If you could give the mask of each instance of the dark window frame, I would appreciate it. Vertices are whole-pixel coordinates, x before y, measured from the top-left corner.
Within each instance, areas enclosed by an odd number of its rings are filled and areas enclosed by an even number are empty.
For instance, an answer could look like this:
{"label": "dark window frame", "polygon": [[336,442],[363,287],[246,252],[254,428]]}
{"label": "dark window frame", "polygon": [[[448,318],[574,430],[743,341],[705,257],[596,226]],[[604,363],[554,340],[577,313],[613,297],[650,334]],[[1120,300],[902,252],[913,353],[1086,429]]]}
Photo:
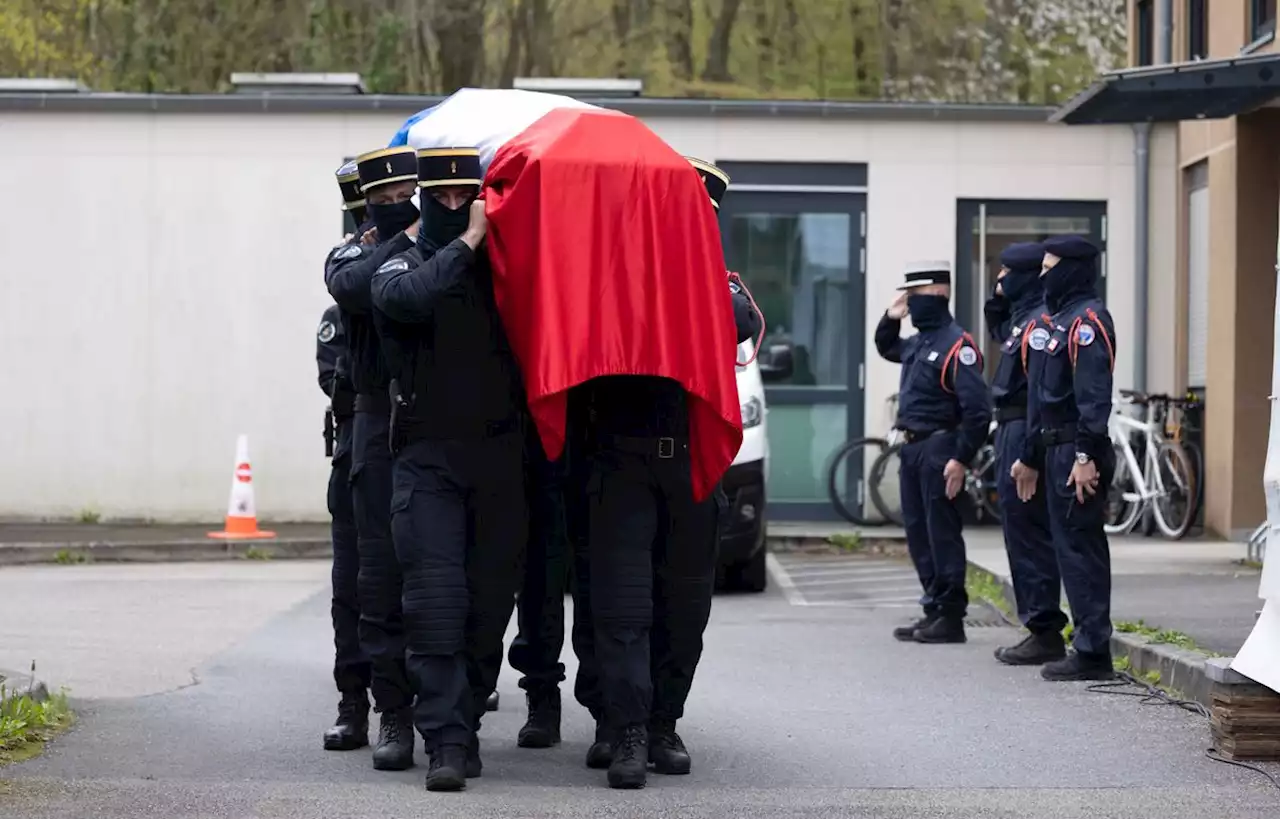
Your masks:
{"label": "dark window frame", "polygon": [[1277,26],[1277,9],[1273,0],[1270,9],[1266,8],[1269,0],[1250,0],[1250,31],[1254,43],[1274,38]]}
{"label": "dark window frame", "polygon": [[1137,46],[1135,56],[1135,66],[1148,66],[1154,64],[1154,0],[1137,0],[1135,7],[1135,27],[1137,39]]}
{"label": "dark window frame", "polygon": [[1208,0],[1187,0],[1186,13],[1187,37],[1187,60],[1197,60],[1209,58],[1209,43],[1208,32],[1209,22],[1207,14]]}

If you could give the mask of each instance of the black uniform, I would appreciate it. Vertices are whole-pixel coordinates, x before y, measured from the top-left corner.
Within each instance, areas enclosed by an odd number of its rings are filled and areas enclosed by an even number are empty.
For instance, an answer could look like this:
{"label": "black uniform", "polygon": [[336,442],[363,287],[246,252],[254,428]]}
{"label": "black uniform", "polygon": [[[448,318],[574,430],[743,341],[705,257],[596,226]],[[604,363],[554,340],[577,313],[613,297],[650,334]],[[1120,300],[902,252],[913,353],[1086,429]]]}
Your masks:
{"label": "black uniform", "polygon": [[[359,580],[362,642],[373,664],[372,691],[376,710],[382,713],[383,725],[380,746],[390,743],[397,748],[375,756],[375,767],[399,769],[411,764],[412,736],[408,723],[413,694],[404,666],[404,642],[401,606],[401,573],[392,540],[390,511],[392,488],[389,430],[391,409],[388,394],[390,379],[373,322],[370,286],[374,272],[386,259],[412,245],[402,232],[374,246],[360,244],[357,239],[332,251],[326,264],[326,284],[340,307],[349,342],[352,380],[356,391],[351,474],[360,556]],[[404,745],[407,741],[409,758],[405,760]]]}
{"label": "black uniform", "polygon": [[[1044,242],[1045,250],[1061,260],[1043,275],[1046,304],[1052,318],[1051,334],[1042,352],[1035,353],[1030,372],[1029,425],[1041,430],[1040,440],[1026,443],[1022,463],[1042,469],[1053,540],[1074,625],[1072,655],[1043,667],[1041,676],[1056,680],[1106,679],[1112,675],[1109,544],[1103,527],[1106,496],[1116,463],[1109,432],[1116,344],[1113,320],[1096,293],[1098,249],[1080,237],[1057,237]],[[1068,479],[1077,461],[1093,461],[1099,476],[1096,492],[1080,503]]]}
{"label": "black uniform", "polygon": [[883,315],[875,332],[875,344],[884,359],[902,364],[896,426],[907,438],[900,452],[900,494],[909,551],[923,589],[924,619],[894,632],[899,639],[926,642],[963,642],[963,620],[968,602],[965,584],[967,566],[961,514],[956,501],[947,499],[944,466],[953,459],[968,467],[985,441],[991,417],[990,398],[982,371],[982,360],[971,337],[951,317],[946,296],[909,295],[908,308],[917,334],[907,339],[899,338],[900,320]]}
{"label": "black uniform", "polygon": [[414,721],[433,757],[428,788],[460,788],[463,766],[471,776],[480,774],[476,732],[502,663],[502,639],[514,605],[527,530],[524,466],[524,401],[518,373],[496,307],[486,254],[474,252],[459,238],[441,246],[428,234],[442,234],[430,221],[441,206],[424,196],[424,226],[417,245],[381,266],[374,278],[374,293],[398,387],[394,436],[395,470],[392,515],[397,552],[404,572],[404,609],[408,663],[418,695]]}
{"label": "black uniform", "polygon": [[[588,755],[589,767],[610,767],[609,781],[615,788],[643,785],[645,764],[652,759],[661,772],[685,772],[664,770],[663,761],[672,750],[688,758],[674,728],[683,711],[701,653],[713,595],[719,527],[727,502],[719,487],[703,502],[694,501],[691,479],[688,399],[683,387],[672,379],[645,376],[610,376],[593,379],[569,392],[568,423],[582,430],[581,465],[572,468],[581,485],[582,508],[572,513],[586,530],[585,558],[577,561],[574,641],[580,664],[575,693],[597,720],[597,740]],[[739,343],[758,334],[758,316],[735,284],[731,284]],[[593,626],[590,635],[577,625],[577,609]]]}
{"label": "black uniform", "polygon": [[342,696],[337,724],[324,735],[325,749],[346,750],[367,745],[368,688],[371,680],[370,663],[360,644],[357,581],[359,562],[356,525],[349,476],[355,393],[348,374],[346,343],[338,307],[334,305],[325,310],[318,330],[316,355],[319,386],[331,401],[325,432],[332,459],[327,498],[333,546],[331,614],[335,648],[334,681]]}
{"label": "black uniform", "polygon": [[1010,470],[1021,457],[1027,436],[1027,368],[1031,352],[1043,350],[1050,338],[1050,319],[1046,316],[1040,276],[1044,247],[1037,243],[1019,243],[1006,248],[1001,255],[1002,266],[1009,271],[1001,281],[1003,293],[994,293],[984,308],[990,336],[1002,346],[991,388],[996,420],[997,484],[1006,549],[1009,561],[1019,619],[1031,634],[1016,646],[997,648],[995,656],[1004,663],[1016,665],[1039,664],[1065,656],[1062,632],[1067,620],[1060,606],[1061,580],[1052,541],[1042,475],[1037,493],[1029,502],[1020,501]]}

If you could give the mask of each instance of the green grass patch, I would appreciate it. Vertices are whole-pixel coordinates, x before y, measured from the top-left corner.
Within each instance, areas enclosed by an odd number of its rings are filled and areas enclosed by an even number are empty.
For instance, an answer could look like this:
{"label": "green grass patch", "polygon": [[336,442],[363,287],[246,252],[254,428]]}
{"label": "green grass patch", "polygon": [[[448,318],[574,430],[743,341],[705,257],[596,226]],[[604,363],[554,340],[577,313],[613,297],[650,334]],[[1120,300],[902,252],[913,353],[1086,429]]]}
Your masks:
{"label": "green grass patch", "polygon": [[271,559],[271,555],[269,551],[252,546],[250,546],[245,551],[243,555],[244,559],[253,560],[266,561]]}
{"label": "green grass patch", "polygon": [[1213,656],[1221,656],[1199,646],[1192,637],[1182,632],[1149,625],[1140,619],[1136,621],[1116,621],[1113,625],[1116,632],[1140,635],[1145,637],[1152,643],[1172,645],[1179,648],[1195,651]]}
{"label": "green grass patch", "polygon": [[1118,673],[1127,673],[1131,671],[1132,667],[1131,660],[1127,657],[1119,657],[1114,660],[1113,665],[1114,670]]}
{"label": "green grass patch", "polygon": [[95,524],[100,522],[101,518],[101,514],[98,510],[91,508],[85,508],[80,511],[77,516],[78,522],[84,524]]}
{"label": "green grass patch", "polygon": [[0,683],[0,766],[29,759],[39,754],[45,743],[71,725],[74,716],[68,704],[65,692],[58,692],[39,702],[28,694],[19,695],[11,693],[6,683]]}
{"label": "green grass patch", "polygon": [[62,549],[55,552],[53,560],[56,564],[63,565],[75,565],[88,563],[90,559],[88,555],[78,552],[66,549]]}
{"label": "green grass patch", "polygon": [[847,534],[836,534],[829,536],[828,542],[844,553],[857,553],[863,551],[864,545],[861,534],[857,532]]}
{"label": "green grass patch", "polygon": [[1000,580],[991,574],[971,565],[968,569],[966,577],[966,590],[970,599],[981,600],[990,604],[1010,618],[1014,619],[1015,615],[1005,596],[1004,587]]}

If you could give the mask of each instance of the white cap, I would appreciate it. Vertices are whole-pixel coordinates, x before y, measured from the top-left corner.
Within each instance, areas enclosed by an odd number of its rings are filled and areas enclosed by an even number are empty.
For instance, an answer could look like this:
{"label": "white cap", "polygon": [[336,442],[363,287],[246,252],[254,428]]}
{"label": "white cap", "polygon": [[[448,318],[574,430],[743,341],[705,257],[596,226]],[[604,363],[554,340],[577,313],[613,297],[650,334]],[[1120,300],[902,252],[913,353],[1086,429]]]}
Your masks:
{"label": "white cap", "polygon": [[904,284],[897,289],[904,290],[934,284],[951,284],[951,265],[949,261],[943,260],[909,262],[904,269]]}

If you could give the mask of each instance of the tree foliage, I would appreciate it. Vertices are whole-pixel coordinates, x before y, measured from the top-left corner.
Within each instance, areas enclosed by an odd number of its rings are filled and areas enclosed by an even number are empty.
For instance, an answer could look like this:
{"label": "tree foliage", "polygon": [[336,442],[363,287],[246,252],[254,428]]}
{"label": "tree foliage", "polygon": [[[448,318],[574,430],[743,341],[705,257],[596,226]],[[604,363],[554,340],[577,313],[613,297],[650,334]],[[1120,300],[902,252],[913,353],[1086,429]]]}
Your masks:
{"label": "tree foliage", "polygon": [[464,86],[506,86],[519,76],[627,77],[643,79],[649,96],[773,97],[1054,103],[1123,61],[1126,0],[387,0],[383,3],[343,0],[6,0],[0,7],[0,76],[77,78],[95,90],[158,92],[213,92],[225,90],[233,71],[349,71],[361,73],[371,91],[390,93],[446,93]]}

